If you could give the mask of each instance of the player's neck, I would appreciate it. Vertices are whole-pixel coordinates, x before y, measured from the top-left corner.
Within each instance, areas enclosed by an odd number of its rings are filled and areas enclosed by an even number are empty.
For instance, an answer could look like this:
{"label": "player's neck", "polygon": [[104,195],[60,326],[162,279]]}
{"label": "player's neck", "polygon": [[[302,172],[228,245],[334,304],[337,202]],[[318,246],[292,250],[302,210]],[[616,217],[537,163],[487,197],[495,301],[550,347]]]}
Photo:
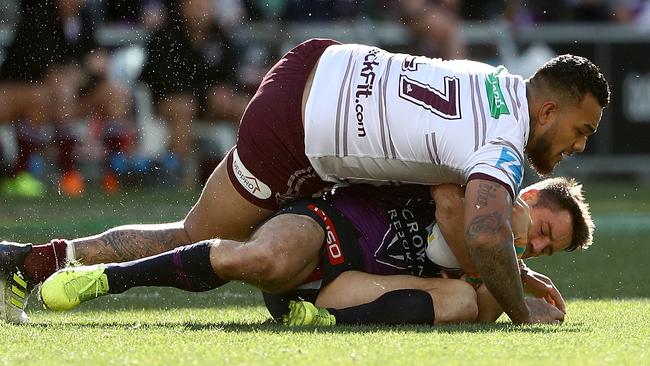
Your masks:
{"label": "player's neck", "polygon": [[533,92],[530,82],[529,84],[529,79],[526,79],[525,82],[526,97],[527,101],[529,117],[529,129],[528,140],[526,143],[526,147],[531,140],[533,133],[534,129],[537,123],[537,119],[535,115],[535,110],[537,110],[534,99],[534,90]]}

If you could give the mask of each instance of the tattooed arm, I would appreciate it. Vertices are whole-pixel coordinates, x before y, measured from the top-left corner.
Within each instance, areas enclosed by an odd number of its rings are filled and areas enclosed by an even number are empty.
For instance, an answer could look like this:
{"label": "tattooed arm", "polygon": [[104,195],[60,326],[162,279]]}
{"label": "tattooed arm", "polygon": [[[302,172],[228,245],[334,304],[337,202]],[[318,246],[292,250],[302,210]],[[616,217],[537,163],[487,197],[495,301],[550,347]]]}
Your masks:
{"label": "tattooed arm", "polygon": [[117,227],[95,236],[72,240],[77,259],[84,264],[107,263],[128,261],[158,254],[190,243],[190,239],[183,227],[183,221],[173,223],[159,224],[130,225]]}
{"label": "tattooed arm", "polygon": [[465,238],[472,260],[477,266],[484,283],[514,323],[531,322],[529,310],[525,302],[514,246],[510,220],[511,220],[512,201],[508,192],[501,184],[483,179],[474,179],[468,182],[465,194]]}
{"label": "tattooed arm", "polygon": [[555,323],[564,320],[564,313],[554,306],[538,299],[528,299],[524,302],[522,282],[520,278],[518,264],[514,250],[513,237],[511,226],[512,203],[509,193],[501,184],[487,180],[475,179],[468,182],[465,195],[465,237],[472,259],[477,266],[484,283],[501,307],[515,323]]}

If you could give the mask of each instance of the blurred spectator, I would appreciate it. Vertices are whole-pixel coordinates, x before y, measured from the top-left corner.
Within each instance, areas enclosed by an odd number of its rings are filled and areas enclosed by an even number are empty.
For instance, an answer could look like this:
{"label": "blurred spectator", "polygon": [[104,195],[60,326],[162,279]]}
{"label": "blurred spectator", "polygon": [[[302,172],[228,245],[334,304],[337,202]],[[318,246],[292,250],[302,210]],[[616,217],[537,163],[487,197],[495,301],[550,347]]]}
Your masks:
{"label": "blurred spectator", "polygon": [[215,7],[216,20],[223,30],[229,31],[242,25],[246,14],[246,11],[243,0],[213,0]]}
{"label": "blurred spectator", "polygon": [[[287,0],[245,0],[246,7],[252,20],[278,20],[290,22],[311,22],[316,21],[351,22],[368,19],[396,22],[404,24],[411,33],[413,41],[409,46],[398,50],[432,57],[455,58],[463,58],[466,52],[460,29],[461,24],[459,16],[462,4],[461,0],[403,0],[399,1],[383,0],[341,0],[327,1],[323,0],[311,1]],[[390,49],[396,50],[395,46]]]}
{"label": "blurred spectator", "polygon": [[648,28],[650,25],[650,0],[619,0],[614,6],[613,11],[615,20],[620,23],[633,24],[642,28]]}
{"label": "blurred spectator", "polygon": [[367,1],[361,0],[306,1],[294,0],[286,0],[283,18],[289,21],[311,21],[352,20],[358,17],[362,16],[367,6]]}
{"label": "blurred spectator", "polygon": [[616,4],[621,2],[621,0],[567,0],[570,11],[570,20],[575,21],[600,22],[606,22],[614,20],[614,14],[612,10]]}
{"label": "blurred spectator", "polygon": [[104,12],[103,17],[105,22],[110,23],[115,23],[130,24],[130,25],[143,23],[143,9],[147,0],[104,0]]}
{"label": "blurred spectator", "polygon": [[515,15],[514,20],[516,24],[534,24],[548,22],[605,22],[615,20],[615,8],[620,4],[629,0],[550,0],[544,1],[522,0],[510,0],[509,6],[512,13]]}
{"label": "blurred spectator", "polygon": [[464,58],[466,53],[465,45],[460,32],[461,26],[460,14],[461,0],[404,0],[400,1],[380,0],[374,0],[388,19],[399,19],[401,23],[405,24],[412,35],[413,43],[409,48],[403,51],[430,57],[439,57],[447,59],[453,59]]}
{"label": "blurred spectator", "polygon": [[18,153],[12,172],[14,179],[4,183],[4,192],[36,196],[44,194],[44,186],[26,171],[37,158],[34,152],[41,149],[50,138],[44,132],[43,125],[52,122],[55,126],[54,138],[59,154],[59,165],[61,169],[60,190],[66,194],[77,195],[84,191],[85,182],[78,170],[76,149],[78,137],[72,124],[73,119],[90,114],[98,119],[107,120],[105,139],[109,155],[121,153],[125,142],[114,137],[127,129],[128,100],[126,91],[107,82],[103,72],[107,54],[98,50],[94,40],[93,21],[82,0],[56,0],[40,1],[22,0],[20,4],[20,20],[16,27],[14,42],[7,49],[6,58],[0,69],[0,91],[2,98],[0,121],[12,121],[16,134]]}
{"label": "blurred spectator", "polygon": [[95,0],[94,6],[96,14],[100,15],[102,22],[112,27],[133,28],[138,28],[143,27],[146,31],[151,32],[158,30],[166,21],[166,4],[170,3],[175,0]]}
{"label": "blurred spectator", "polygon": [[171,135],[171,141],[168,154],[161,159],[164,167],[168,172],[170,178],[179,177],[182,186],[188,188],[195,184],[196,174],[193,170],[195,160],[193,154],[192,123],[198,118],[214,121],[225,120],[237,123],[247,103],[247,98],[237,92],[235,87],[238,52],[228,36],[216,22],[214,4],[213,0],[182,0],[169,5],[168,24],[150,37],[147,46],[147,59],[141,77],[151,90],[158,114],[168,123]]}
{"label": "blurred spectator", "polygon": [[462,1],[461,8],[462,19],[467,20],[478,21],[498,18],[504,15],[511,0],[483,0],[481,1]]}
{"label": "blurred spectator", "polygon": [[244,5],[247,15],[248,21],[282,21],[284,16],[284,12],[287,5],[287,0],[243,0]]}
{"label": "blurred spectator", "polygon": [[281,22],[287,21],[291,22],[298,21],[331,21],[352,20],[363,17],[371,10],[372,0],[318,0],[312,1],[290,0],[244,0],[244,5],[250,20],[257,21],[261,20]]}

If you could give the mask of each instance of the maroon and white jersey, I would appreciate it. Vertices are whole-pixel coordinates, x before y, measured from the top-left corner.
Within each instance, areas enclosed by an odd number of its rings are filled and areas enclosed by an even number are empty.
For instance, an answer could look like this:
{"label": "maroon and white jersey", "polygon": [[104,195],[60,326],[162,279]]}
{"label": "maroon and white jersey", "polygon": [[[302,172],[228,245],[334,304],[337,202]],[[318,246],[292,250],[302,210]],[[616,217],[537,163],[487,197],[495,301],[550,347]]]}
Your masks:
{"label": "maroon and white jersey", "polygon": [[450,183],[465,184],[472,174],[484,174],[505,184],[514,196],[518,193],[523,177],[524,149],[529,133],[529,119],[525,85],[522,77],[511,74],[504,68],[466,60],[450,61],[390,53],[375,47],[349,44],[328,46],[318,63],[305,112],[305,152],[315,170],[323,180],[339,183],[410,183],[427,184]]}

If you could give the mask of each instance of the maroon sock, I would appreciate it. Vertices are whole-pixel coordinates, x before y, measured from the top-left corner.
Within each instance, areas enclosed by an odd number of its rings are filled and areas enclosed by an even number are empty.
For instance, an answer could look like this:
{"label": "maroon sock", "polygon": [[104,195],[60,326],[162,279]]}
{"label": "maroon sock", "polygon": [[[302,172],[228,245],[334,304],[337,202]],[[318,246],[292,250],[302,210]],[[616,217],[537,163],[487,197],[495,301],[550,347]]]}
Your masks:
{"label": "maroon sock", "polygon": [[48,243],[41,245],[35,245],[29,255],[26,257],[24,265],[26,275],[34,281],[34,282],[39,283],[46,279],[52,274],[65,266],[67,260],[66,256],[67,242],[66,240],[54,239]]}
{"label": "maroon sock", "polygon": [[77,141],[74,135],[70,130],[70,127],[62,126],[57,129],[56,134],[56,139],[59,155],[59,163],[63,172],[67,172],[75,170],[77,161],[76,156],[76,151]]}
{"label": "maroon sock", "polygon": [[108,156],[121,152],[128,152],[131,148],[132,142],[132,138],[129,123],[125,121],[115,120],[105,122],[103,130],[103,141],[105,150]]}

